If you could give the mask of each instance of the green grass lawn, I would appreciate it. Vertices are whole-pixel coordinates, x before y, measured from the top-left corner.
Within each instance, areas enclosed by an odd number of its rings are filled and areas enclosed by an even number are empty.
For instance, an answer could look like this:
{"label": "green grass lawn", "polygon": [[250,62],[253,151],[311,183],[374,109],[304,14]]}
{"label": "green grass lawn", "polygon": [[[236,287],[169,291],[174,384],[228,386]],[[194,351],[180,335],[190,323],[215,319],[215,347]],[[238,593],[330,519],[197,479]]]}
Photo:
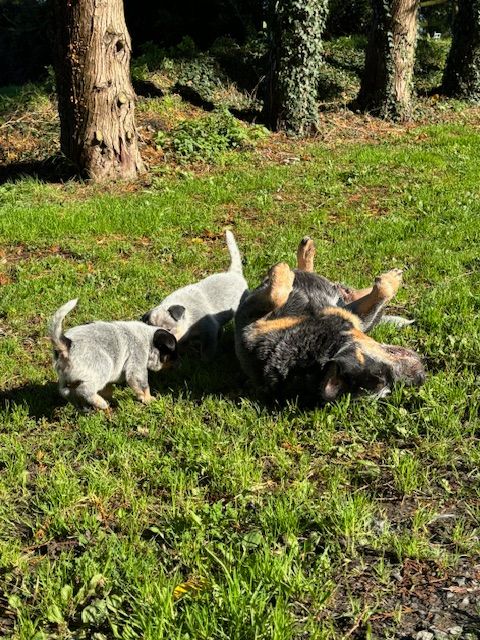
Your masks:
{"label": "green grass lawn", "polygon": [[[260,153],[229,155],[225,167],[203,174],[161,178],[139,193],[102,192],[77,185],[47,185],[28,179],[0,187],[0,637],[10,638],[267,640],[357,638],[415,638],[432,605],[421,599],[431,584],[443,594],[460,574],[471,586],[480,549],[479,418],[480,258],[479,129],[468,125],[440,124],[411,129],[370,144],[347,142],[328,148],[319,141],[288,149],[299,161],[273,162]],[[130,390],[116,388],[114,415],[80,415],[57,396],[45,324],[57,306],[76,296],[81,300],[67,323],[138,317],[173,289],[228,265],[223,230],[233,229],[243,255],[247,280],[254,287],[272,263],[293,260],[298,240],[307,233],[317,240],[317,271],[352,285],[367,286],[378,273],[396,266],[408,267],[393,309],[417,322],[403,331],[381,326],[374,336],[416,349],[425,359],[429,378],[422,389],[398,389],[383,401],[342,399],[338,404],[306,413],[295,406],[266,408],[251,393],[234,360],[232,330],[226,332],[217,361],[208,365],[192,360],[151,382],[157,399],[147,409],[136,402]],[[462,638],[476,638],[480,617],[479,589],[464,606],[466,618],[449,617],[463,628]],[[466,596],[452,590],[453,605]]]}

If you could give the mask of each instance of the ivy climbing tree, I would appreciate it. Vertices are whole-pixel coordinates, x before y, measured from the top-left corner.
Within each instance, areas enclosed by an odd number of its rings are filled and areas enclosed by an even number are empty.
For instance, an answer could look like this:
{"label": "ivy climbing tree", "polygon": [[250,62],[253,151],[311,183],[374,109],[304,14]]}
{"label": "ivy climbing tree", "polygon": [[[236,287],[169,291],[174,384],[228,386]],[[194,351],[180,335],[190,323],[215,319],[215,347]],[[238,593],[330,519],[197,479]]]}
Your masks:
{"label": "ivy climbing tree", "polygon": [[271,129],[287,131],[300,136],[310,133],[316,126],[318,119],[318,106],[317,95],[319,71],[322,60],[322,35],[328,11],[328,0],[270,0],[267,20],[268,24],[270,44],[270,69],[265,99],[264,114],[266,122]]}
{"label": "ivy climbing tree", "polygon": [[442,84],[443,93],[450,96],[480,102],[480,0],[459,0],[457,13],[454,21],[452,42],[445,69]]}
{"label": "ivy climbing tree", "polygon": [[363,111],[368,112],[385,119],[406,120],[410,118],[412,107],[412,85],[418,22],[418,10],[419,0],[372,0],[373,15],[372,26],[366,53],[365,67],[356,106]]}
{"label": "ivy climbing tree", "polygon": [[56,44],[55,67],[58,103],[61,128],[61,149],[84,176],[98,181],[118,178],[133,179],[142,168],[142,162],[138,148],[134,112],[135,97],[130,78],[130,63],[131,45],[124,18],[123,0],[111,0],[99,2],[95,0],[54,0],[52,4],[54,11]]}

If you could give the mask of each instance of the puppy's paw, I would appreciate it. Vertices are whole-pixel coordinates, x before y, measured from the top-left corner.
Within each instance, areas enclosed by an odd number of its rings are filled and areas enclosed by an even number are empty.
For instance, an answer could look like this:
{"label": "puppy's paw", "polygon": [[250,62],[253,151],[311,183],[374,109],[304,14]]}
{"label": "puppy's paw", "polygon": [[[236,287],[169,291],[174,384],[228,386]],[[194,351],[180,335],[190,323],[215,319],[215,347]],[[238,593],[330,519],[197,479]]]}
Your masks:
{"label": "puppy's paw", "polygon": [[389,300],[396,294],[401,284],[403,271],[400,269],[393,269],[379,276],[375,279],[374,290],[379,298]]}
{"label": "puppy's paw", "polygon": [[297,268],[302,271],[313,272],[314,270],[314,259],[316,252],[316,250],[314,242],[309,236],[305,236],[300,242],[297,251]]}
{"label": "puppy's paw", "polygon": [[146,389],[138,394],[138,398],[142,404],[147,405],[151,403],[154,399],[151,395],[149,389]]}
{"label": "puppy's paw", "polygon": [[284,263],[279,263],[269,270],[269,282],[270,296],[275,308],[282,306],[287,300],[292,290],[295,276],[294,272],[290,268],[288,264]]}
{"label": "puppy's paw", "polygon": [[107,418],[108,420],[112,420],[113,418],[113,411],[111,407],[109,406],[107,406],[107,408],[103,410],[104,414]]}

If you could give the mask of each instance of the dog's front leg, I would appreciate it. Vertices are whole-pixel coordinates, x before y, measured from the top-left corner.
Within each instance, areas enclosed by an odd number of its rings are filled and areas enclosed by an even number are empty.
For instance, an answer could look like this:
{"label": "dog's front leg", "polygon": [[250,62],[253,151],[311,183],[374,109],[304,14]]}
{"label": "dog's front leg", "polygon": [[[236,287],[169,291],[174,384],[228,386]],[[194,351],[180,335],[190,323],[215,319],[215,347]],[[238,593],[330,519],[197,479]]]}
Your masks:
{"label": "dog's front leg", "polygon": [[131,374],[126,377],[126,381],[128,385],[134,392],[136,396],[139,401],[146,405],[153,401],[154,398],[151,395],[148,380],[148,376],[143,376],[138,374]]}
{"label": "dog's front leg", "polygon": [[108,410],[109,406],[108,402],[104,399],[90,383],[83,382],[75,388],[75,395],[77,399],[82,405],[99,410]]}

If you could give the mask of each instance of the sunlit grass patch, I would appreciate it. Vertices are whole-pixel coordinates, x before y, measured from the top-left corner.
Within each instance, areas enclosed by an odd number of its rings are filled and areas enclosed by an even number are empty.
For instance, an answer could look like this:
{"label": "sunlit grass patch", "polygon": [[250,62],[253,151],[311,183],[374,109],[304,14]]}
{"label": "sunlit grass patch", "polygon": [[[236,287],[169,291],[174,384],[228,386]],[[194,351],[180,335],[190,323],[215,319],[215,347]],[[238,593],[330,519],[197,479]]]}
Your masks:
{"label": "sunlit grass patch", "polygon": [[[479,552],[478,341],[479,337],[478,215],[478,132],[467,124],[428,126],[420,135],[405,131],[394,140],[327,146],[318,140],[302,146],[289,145],[264,164],[261,152],[238,153],[233,163],[203,174],[167,174],[144,190],[99,193],[71,182],[61,188],[30,179],[0,187],[0,387],[0,632],[7,638],[230,638],[247,639],[342,638],[354,626],[366,637],[395,637],[398,628],[416,634],[418,619],[411,621],[399,594],[416,594],[419,579],[445,594],[459,570],[471,586],[473,559]],[[297,240],[307,233],[317,241],[317,270],[330,278],[357,286],[367,286],[377,274],[392,267],[405,266],[404,285],[391,307],[416,323],[401,331],[382,325],[373,334],[378,340],[413,347],[425,358],[429,378],[421,389],[397,388],[384,400],[344,398],[333,406],[303,412],[297,405],[265,406],[246,384],[235,360],[231,327],[223,335],[221,352],[211,366],[190,358],[176,371],[151,378],[156,400],[148,409],[138,404],[128,389],[115,389],[113,414],[80,416],[57,397],[46,330],[47,319],[60,304],[78,295],[80,302],[68,324],[100,319],[137,318],[171,290],[229,265],[223,229],[232,228],[243,254],[246,278],[255,287],[271,264],[285,259],[293,266]],[[462,604],[456,591],[444,603]],[[180,584],[196,586],[177,595]]]}

